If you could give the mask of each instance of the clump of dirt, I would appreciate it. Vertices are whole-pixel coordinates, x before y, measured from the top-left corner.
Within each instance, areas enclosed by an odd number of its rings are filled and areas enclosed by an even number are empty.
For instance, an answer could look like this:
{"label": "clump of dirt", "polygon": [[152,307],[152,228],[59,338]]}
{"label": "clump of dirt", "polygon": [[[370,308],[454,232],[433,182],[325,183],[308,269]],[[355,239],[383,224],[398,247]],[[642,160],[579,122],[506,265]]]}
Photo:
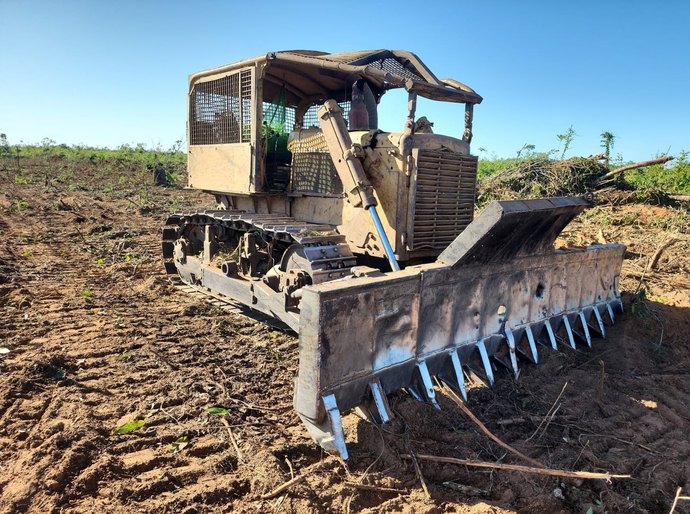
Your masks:
{"label": "clump of dirt", "polygon": [[[347,463],[323,452],[308,436],[291,406],[298,348],[295,336],[241,315],[224,311],[178,292],[166,277],[160,261],[160,227],[167,212],[208,205],[210,198],[172,188],[149,189],[145,210],[124,191],[108,191],[76,170],[67,183],[18,184],[0,174],[1,224],[0,271],[6,279],[0,286],[0,377],[0,512],[258,512],[549,512],[668,512],[677,487],[690,488],[689,414],[690,246],[687,210],[631,204],[598,206],[579,217],[561,237],[562,244],[625,243],[627,250],[621,281],[626,311],[621,322],[607,329],[607,340],[596,340],[592,349],[540,349],[540,366],[525,366],[518,381],[500,369],[493,389],[474,382],[469,391],[468,407],[496,436],[550,468],[631,474],[631,480],[587,481],[466,467],[420,459],[418,468],[403,454],[427,455],[523,464],[489,439],[440,391],[441,412],[400,392],[389,398],[395,417],[390,425],[378,426],[349,413],[343,419],[351,457]],[[298,476],[306,477],[282,493],[270,495],[274,488]],[[144,421],[131,431],[119,434],[114,429],[133,421]],[[209,407],[224,407],[225,415],[209,413]]]}

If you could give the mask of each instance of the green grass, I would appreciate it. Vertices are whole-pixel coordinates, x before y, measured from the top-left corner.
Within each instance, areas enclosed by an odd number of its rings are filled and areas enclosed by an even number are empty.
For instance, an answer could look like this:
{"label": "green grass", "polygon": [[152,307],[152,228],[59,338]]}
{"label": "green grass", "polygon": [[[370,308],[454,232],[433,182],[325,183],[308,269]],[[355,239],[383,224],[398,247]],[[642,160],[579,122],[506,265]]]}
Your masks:
{"label": "green grass", "polygon": [[[45,139],[39,144],[28,144],[10,145],[4,135],[0,133],[0,169],[13,175],[14,183],[19,185],[36,184],[64,183],[73,187],[85,189],[97,188],[112,194],[124,193],[151,183],[155,174],[163,178],[168,185],[180,185],[186,166],[187,155],[181,149],[181,140],[167,150],[160,147],[149,149],[142,144],[132,145],[121,145],[115,149],[77,145],[59,144],[52,140]],[[78,174],[80,180],[74,181]]]}
{"label": "green grass", "polygon": [[63,160],[73,162],[97,164],[102,163],[113,163],[120,164],[126,167],[133,163],[152,164],[157,161],[182,165],[186,164],[186,154],[181,151],[181,141],[176,142],[169,150],[158,147],[149,150],[141,143],[134,146],[126,144],[121,145],[115,149],[82,145],[73,145],[59,144],[52,140],[46,138],[39,144],[28,144],[10,145],[6,139],[0,138],[0,157],[29,158],[51,158],[55,160]]}
{"label": "green grass", "polygon": [[648,190],[661,190],[669,193],[690,194],[690,152],[686,151],[682,151],[677,155],[675,160],[665,165],[653,165],[641,170],[632,170],[626,173],[626,180],[637,189]]}

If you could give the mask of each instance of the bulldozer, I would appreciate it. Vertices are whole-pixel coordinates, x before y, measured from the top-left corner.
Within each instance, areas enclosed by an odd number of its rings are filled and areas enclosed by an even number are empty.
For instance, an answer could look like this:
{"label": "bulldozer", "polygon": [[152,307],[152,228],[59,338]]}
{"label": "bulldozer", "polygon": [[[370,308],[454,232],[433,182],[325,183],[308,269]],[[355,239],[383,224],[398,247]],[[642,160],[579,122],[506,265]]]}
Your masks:
{"label": "bulldozer", "polygon": [[[354,409],[373,422],[387,423],[393,415],[386,396],[401,390],[438,408],[437,387],[441,381],[466,398],[466,379],[477,376],[491,385],[499,368],[517,377],[526,366],[537,364],[547,351],[593,345],[623,309],[618,285],[625,246],[618,244],[555,248],[555,240],[572,219],[592,204],[592,197],[566,197],[492,202],[474,217],[478,158],[471,153],[474,108],[483,98],[467,85],[452,79],[438,79],[415,54],[406,51],[380,50],[337,53],[298,50],[275,52],[190,75],[187,108],[188,186],[214,196],[214,208],[171,214],[162,230],[162,251],[166,273],[185,287],[228,302],[235,302],[282,322],[299,335],[299,363],[293,405],[310,434],[325,449],[349,458],[341,416]],[[447,103],[457,111],[462,130],[453,135],[434,134],[431,121],[416,112],[418,98]],[[378,108],[382,96],[395,88],[407,95],[406,115],[396,132],[379,129]]]}

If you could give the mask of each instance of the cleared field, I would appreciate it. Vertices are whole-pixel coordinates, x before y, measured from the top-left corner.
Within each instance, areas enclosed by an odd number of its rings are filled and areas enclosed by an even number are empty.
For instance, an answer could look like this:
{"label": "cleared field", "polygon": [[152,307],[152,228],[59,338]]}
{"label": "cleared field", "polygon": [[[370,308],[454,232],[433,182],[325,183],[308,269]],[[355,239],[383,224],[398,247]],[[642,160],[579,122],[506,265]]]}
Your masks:
{"label": "cleared field", "polygon": [[[392,512],[588,512],[668,512],[677,487],[690,488],[690,241],[688,210],[640,205],[600,206],[586,213],[564,234],[572,243],[621,242],[629,246],[622,274],[626,314],[592,350],[551,352],[538,367],[526,368],[516,383],[506,371],[492,389],[478,386],[469,391],[469,408],[494,434],[527,455],[557,469],[600,471],[633,475],[629,480],[583,481],[419,461],[427,495],[413,464],[399,455],[413,453],[521,464],[518,460],[487,439],[446,396],[440,395],[442,413],[401,393],[390,398],[396,416],[391,426],[374,426],[350,414],[343,419],[352,459],[347,463],[324,453],[310,440],[290,405],[297,362],[297,338],[249,318],[225,311],[177,291],[165,276],[159,257],[160,226],[169,211],[207,204],[211,200],[192,191],[146,185],[150,170],[140,169],[138,175],[98,172],[98,165],[75,167],[60,175],[59,162],[16,168],[13,160],[0,161],[0,373],[0,510],[4,512]],[[307,478],[273,498],[261,499],[280,484],[305,473]],[[142,427],[125,434],[112,433],[117,426],[144,419]],[[223,407],[228,415],[211,414],[208,407]],[[554,404],[559,410],[543,422]]]}

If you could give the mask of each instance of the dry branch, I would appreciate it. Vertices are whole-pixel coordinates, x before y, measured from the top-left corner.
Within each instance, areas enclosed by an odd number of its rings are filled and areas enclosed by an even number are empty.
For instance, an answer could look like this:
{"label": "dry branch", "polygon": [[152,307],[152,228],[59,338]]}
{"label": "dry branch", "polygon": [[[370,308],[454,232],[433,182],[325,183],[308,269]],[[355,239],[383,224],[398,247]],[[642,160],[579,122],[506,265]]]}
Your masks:
{"label": "dry branch", "polygon": [[379,486],[364,484],[353,482],[345,482],[346,487],[347,486],[353,487],[357,489],[369,491],[388,493],[399,494],[408,494],[407,490]]}
{"label": "dry branch", "polygon": [[442,390],[446,393],[470,420],[477,425],[484,434],[501,447],[534,466],[544,468],[545,466],[539,462],[525,455],[516,449],[504,442],[487,429],[485,425],[479,420],[456,394],[449,388],[444,386]]}
{"label": "dry branch", "polygon": [[277,487],[270,492],[262,495],[261,498],[262,500],[266,500],[274,498],[278,496],[285,491],[291,487],[301,482],[315,470],[312,469],[288,481]]}
{"label": "dry branch", "polygon": [[237,456],[239,462],[243,462],[244,458],[230,425],[227,420],[222,416],[220,419],[226,427],[229,437],[231,443],[236,452]]}
{"label": "dry branch", "polygon": [[427,499],[431,500],[431,496],[424,478],[423,476],[415,454],[413,453],[407,455],[401,455],[401,457],[408,458],[413,462],[415,470],[417,476],[420,481],[421,485]]}
{"label": "dry branch", "polygon": [[669,512],[669,514],[673,514],[677,505],[682,489],[681,487],[678,487],[675,494],[673,503]]}
{"label": "dry branch", "polygon": [[599,183],[603,182],[610,178],[628,171],[656,164],[663,164],[675,158],[672,156],[666,156],[661,158],[645,161],[643,161],[628,165],[615,169],[603,175],[599,179]]}
{"label": "dry branch", "polygon": [[301,482],[310,475],[318,469],[326,461],[322,460],[314,465],[309,469],[297,476],[275,488],[268,493],[261,495],[261,500],[266,500],[274,498],[278,496],[287,490],[291,487]]}
{"label": "dry branch", "polygon": [[677,239],[671,238],[660,246],[654,254],[651,259],[644,271],[645,274],[649,274],[653,269],[655,269],[662,254],[664,250],[668,248],[677,242]]}
{"label": "dry branch", "polygon": [[556,410],[558,409],[557,404],[564,392],[569,382],[566,381],[561,391],[543,419],[534,432],[530,437],[526,439],[526,442],[529,441],[535,437],[541,428],[547,420],[551,421],[552,420]]}
{"label": "dry branch", "polygon": [[[467,466],[515,471],[552,476],[556,476],[568,478],[595,479],[601,479],[609,481],[614,478],[631,478],[631,475],[620,475],[616,474],[582,471],[572,471],[530,467],[528,466],[488,462],[421,454],[417,454],[415,458],[436,462],[454,464]],[[399,456],[404,459],[411,459],[412,455],[403,454]]]}

